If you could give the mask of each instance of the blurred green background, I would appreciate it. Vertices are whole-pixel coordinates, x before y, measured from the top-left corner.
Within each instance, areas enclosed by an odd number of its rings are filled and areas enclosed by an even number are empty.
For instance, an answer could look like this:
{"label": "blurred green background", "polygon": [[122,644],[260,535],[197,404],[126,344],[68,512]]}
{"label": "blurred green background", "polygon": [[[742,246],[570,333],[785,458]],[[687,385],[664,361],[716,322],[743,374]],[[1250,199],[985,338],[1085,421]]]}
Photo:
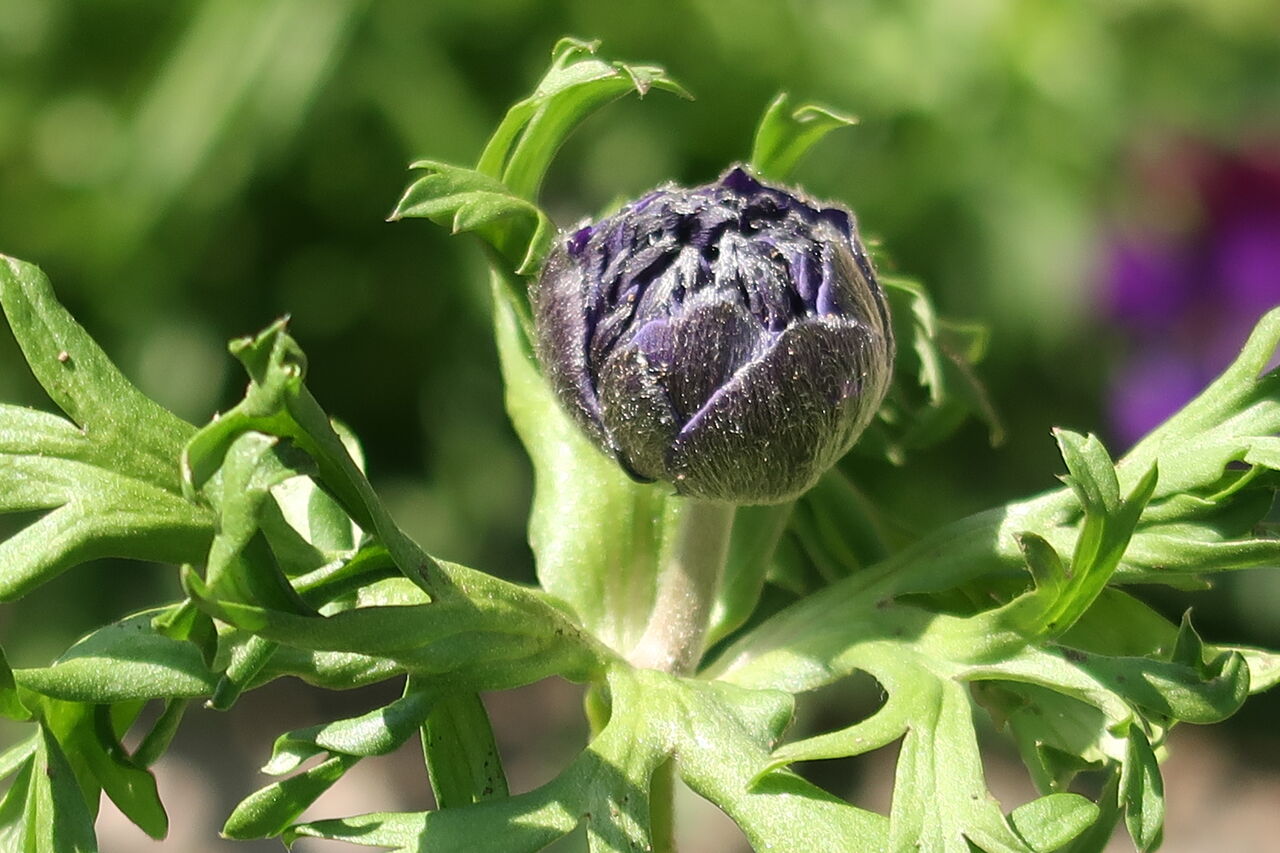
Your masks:
{"label": "blurred green background", "polygon": [[[946,314],[990,323],[994,337],[984,372],[1009,437],[994,450],[977,424],[902,468],[861,463],[860,482],[908,528],[921,528],[1049,486],[1059,466],[1049,427],[1099,430],[1118,454],[1126,441],[1114,408],[1140,391],[1122,383],[1145,339],[1114,303],[1129,281],[1116,246],[1145,241],[1191,254],[1217,245],[1204,165],[1247,158],[1266,174],[1280,158],[1280,11],[1273,0],[685,0],[663,3],[524,0],[0,0],[0,251],[42,264],[70,308],[144,390],[197,424],[235,401],[244,384],[223,346],[287,313],[311,361],[310,385],[320,401],[364,439],[371,476],[406,527],[435,554],[520,580],[533,577],[523,531],[531,474],[503,416],[481,256],[474,245],[421,222],[384,223],[418,156],[470,163],[507,106],[534,85],[559,35],[601,39],[606,57],[660,63],[697,96],[691,103],[660,93],[616,104],[588,122],[565,146],[550,175],[544,201],[561,226],[667,179],[701,183],[748,154],[755,120],[779,89],[859,114],[861,126],[826,139],[797,175],[811,193],[849,203],[899,271],[923,279]],[[37,664],[84,630],[144,603],[150,590],[178,591],[171,571],[108,563],[114,581],[105,590],[82,570],[0,613],[0,638],[18,665]],[[1209,638],[1280,644],[1280,582],[1264,574],[1232,580],[1196,599],[1201,627]],[[1183,356],[1211,361],[1221,348],[1196,344],[1203,304],[1219,305],[1212,273],[1195,274],[1196,297],[1176,320]],[[8,338],[0,344],[0,399],[45,406]],[[1256,758],[1280,764],[1274,736],[1258,749],[1275,702],[1248,708],[1235,729]],[[1239,314],[1280,302],[1279,267],[1255,262],[1265,272]],[[1280,245],[1280,199],[1257,215]]]}

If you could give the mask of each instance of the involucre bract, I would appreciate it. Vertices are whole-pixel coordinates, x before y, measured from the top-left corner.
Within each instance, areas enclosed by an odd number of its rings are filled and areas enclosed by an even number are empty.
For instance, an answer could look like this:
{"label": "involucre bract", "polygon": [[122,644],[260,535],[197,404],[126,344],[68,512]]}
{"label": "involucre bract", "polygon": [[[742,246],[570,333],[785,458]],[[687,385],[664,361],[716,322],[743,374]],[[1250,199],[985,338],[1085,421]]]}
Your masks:
{"label": "involucre bract", "polygon": [[594,442],[639,481],[669,481],[680,495],[743,504],[780,502],[799,495],[852,446],[880,406],[891,377],[894,347],[886,302],[849,210],[811,200],[795,190],[769,185],[736,166],[714,183],[688,189],[670,185],[653,190],[602,221],[577,228],[558,239],[532,292],[539,358],[561,401]]}

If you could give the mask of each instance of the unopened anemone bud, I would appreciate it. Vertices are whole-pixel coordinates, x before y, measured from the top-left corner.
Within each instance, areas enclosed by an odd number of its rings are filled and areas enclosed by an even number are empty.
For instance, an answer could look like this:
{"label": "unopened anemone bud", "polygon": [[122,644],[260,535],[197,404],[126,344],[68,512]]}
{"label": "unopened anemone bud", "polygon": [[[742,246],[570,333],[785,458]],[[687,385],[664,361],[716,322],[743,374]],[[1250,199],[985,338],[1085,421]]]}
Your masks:
{"label": "unopened anemone bud", "polygon": [[688,189],[670,185],[655,189],[607,218],[560,236],[532,292],[539,358],[562,403],[595,443],[640,481],[669,481],[680,495],[745,504],[781,502],[799,495],[852,446],[879,408],[890,381],[894,349],[886,301],[848,209],[817,202],[792,189],[769,185],[737,166],[713,183]]}

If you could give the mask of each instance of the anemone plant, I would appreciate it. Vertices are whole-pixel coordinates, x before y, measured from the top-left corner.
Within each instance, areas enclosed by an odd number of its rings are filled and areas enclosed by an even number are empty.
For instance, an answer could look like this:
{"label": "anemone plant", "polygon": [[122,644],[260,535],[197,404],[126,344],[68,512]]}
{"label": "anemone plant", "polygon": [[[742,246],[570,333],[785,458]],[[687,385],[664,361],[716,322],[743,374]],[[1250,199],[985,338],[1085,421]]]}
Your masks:
{"label": "anemone plant", "polygon": [[[847,116],[780,96],[766,109],[747,159],[702,188],[661,187],[612,213],[557,232],[537,201],[544,175],[563,138],[590,113],[629,93],[684,92],[661,68],[602,60],[593,44],[563,39],[535,91],[509,109],[472,168],[424,160],[391,218],[423,218],[478,238],[490,261],[493,318],[510,416],[537,476],[529,532],[540,584],[530,588],[436,558],[401,530],[363,474],[358,442],[307,391],[307,360],[282,321],[229,347],[249,377],[244,400],[200,427],[182,421],[137,391],[57,301],[39,268],[7,257],[0,264],[0,302],[31,369],[62,414],[0,406],[0,508],[36,518],[0,545],[0,597],[11,602],[68,569],[106,555],[172,563],[184,594],[91,632],[47,666],[0,670],[0,711],[30,731],[0,758],[9,787],[0,804],[3,849],[58,852],[95,850],[94,819],[103,793],[150,836],[164,837],[168,822],[151,772],[193,700],[232,712],[240,694],[289,675],[327,691],[398,679],[404,695],[365,714],[281,733],[263,770],[280,779],[245,798],[224,824],[229,838],[320,838],[403,851],[536,851],[572,835],[595,853],[674,849],[673,793],[680,783],[723,810],[757,851],[1099,852],[1122,821],[1139,850],[1156,849],[1164,826],[1160,760],[1175,724],[1220,722],[1280,678],[1277,654],[1202,641],[1188,616],[1171,623],[1129,591],[1137,583],[1191,589],[1215,572],[1276,565],[1280,542],[1264,534],[1280,467],[1280,373],[1267,371],[1280,336],[1280,311],[1264,317],[1234,364],[1191,403],[1115,462],[1097,438],[1059,429],[1064,484],[964,519],[902,544],[880,537],[881,519],[837,460],[850,449],[901,462],[972,414],[990,420],[990,407],[973,376],[985,342],[981,329],[939,318],[920,283],[876,272],[849,211],[787,185],[793,165]],[[510,793],[482,696],[556,676],[584,685],[591,738],[557,777],[529,791]],[[360,760],[393,751],[419,737],[437,808],[298,821],[301,813]],[[795,772],[794,764],[865,754],[899,745],[888,815],[846,801]],[[862,672],[880,684],[880,707],[842,729],[788,733],[798,697]],[[975,714],[984,713],[1014,741],[1040,795],[1026,803],[1000,803],[986,790]],[[164,712],[139,724],[142,705],[158,699]]]}

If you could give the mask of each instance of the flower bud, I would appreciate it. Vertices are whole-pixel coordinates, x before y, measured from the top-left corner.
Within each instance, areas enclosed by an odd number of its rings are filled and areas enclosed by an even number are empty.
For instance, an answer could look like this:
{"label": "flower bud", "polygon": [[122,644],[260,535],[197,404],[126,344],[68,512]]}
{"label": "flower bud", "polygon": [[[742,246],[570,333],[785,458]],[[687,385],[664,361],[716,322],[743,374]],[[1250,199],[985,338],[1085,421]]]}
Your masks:
{"label": "flower bud", "polygon": [[689,189],[668,185],[650,192],[607,219],[581,227],[559,238],[532,293],[540,359],[561,401],[594,441],[639,481],[670,481],[680,495],[743,504],[780,502],[799,495],[852,446],[878,409],[889,385],[894,350],[887,306],[849,210],[816,202],[790,189],[770,186],[735,166],[714,183]]}

